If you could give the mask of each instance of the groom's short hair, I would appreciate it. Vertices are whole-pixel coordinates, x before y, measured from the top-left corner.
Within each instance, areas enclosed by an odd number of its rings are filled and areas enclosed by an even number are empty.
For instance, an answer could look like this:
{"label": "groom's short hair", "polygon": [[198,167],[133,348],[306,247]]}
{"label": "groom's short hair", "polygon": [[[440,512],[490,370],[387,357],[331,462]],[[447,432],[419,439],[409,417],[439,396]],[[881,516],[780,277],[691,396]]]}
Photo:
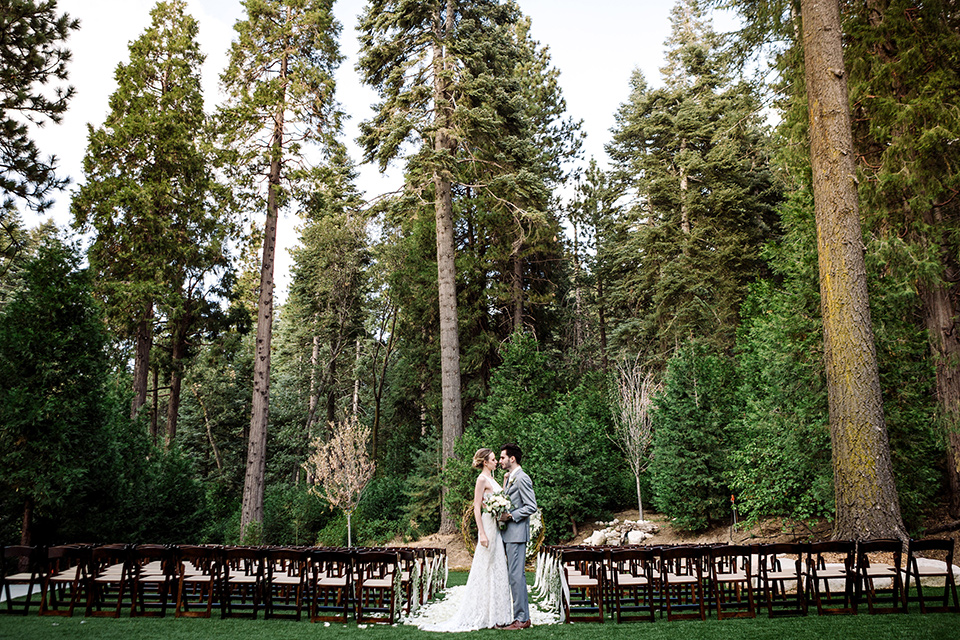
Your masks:
{"label": "groom's short hair", "polygon": [[503,444],[500,451],[505,451],[508,457],[515,457],[517,464],[521,463],[523,455],[522,451],[518,445],[513,443]]}

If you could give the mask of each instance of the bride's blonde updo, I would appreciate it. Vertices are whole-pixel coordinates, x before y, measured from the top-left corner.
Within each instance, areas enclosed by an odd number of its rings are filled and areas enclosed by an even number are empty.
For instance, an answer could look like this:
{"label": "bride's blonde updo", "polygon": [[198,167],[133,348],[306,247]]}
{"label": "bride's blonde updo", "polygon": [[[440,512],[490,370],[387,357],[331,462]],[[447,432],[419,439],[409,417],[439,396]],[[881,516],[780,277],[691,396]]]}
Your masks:
{"label": "bride's blonde updo", "polygon": [[487,448],[480,448],[474,455],[472,464],[473,468],[478,469],[482,469],[485,462],[489,456],[489,455],[494,453],[491,449]]}

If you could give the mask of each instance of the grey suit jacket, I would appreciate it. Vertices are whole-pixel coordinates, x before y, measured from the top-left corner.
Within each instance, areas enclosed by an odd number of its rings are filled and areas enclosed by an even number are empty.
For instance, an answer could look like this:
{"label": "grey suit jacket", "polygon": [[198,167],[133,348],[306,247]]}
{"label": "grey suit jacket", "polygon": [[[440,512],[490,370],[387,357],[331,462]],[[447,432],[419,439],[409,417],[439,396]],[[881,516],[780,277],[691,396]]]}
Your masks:
{"label": "grey suit jacket", "polygon": [[501,533],[502,540],[506,543],[526,543],[529,539],[529,517],[537,511],[537,505],[531,478],[520,467],[511,474],[504,491],[511,501],[514,508],[511,512],[512,520],[507,521],[505,529]]}

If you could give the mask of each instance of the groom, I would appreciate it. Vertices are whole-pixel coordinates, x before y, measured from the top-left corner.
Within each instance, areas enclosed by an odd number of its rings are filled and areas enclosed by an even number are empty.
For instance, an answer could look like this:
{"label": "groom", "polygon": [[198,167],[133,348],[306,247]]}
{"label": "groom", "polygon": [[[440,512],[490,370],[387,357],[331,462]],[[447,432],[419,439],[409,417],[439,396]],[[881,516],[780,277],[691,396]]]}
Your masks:
{"label": "groom", "polygon": [[506,552],[509,582],[511,588],[515,621],[503,629],[521,629],[531,627],[525,571],[526,544],[529,539],[529,517],[537,511],[536,500],[531,479],[519,465],[523,455],[517,444],[506,444],[501,447],[499,464],[508,474],[505,484],[504,491],[511,501],[513,510],[504,514],[500,519],[507,524],[501,535]]}

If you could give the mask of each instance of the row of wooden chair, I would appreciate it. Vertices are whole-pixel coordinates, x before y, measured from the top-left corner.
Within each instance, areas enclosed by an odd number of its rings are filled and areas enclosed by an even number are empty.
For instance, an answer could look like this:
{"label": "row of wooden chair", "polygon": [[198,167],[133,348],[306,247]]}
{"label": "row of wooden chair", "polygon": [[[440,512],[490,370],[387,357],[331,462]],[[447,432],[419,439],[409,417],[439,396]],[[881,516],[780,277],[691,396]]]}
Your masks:
{"label": "row of wooden chair", "polygon": [[[79,608],[88,616],[119,617],[125,608],[131,616],[164,616],[172,608],[176,617],[210,617],[215,606],[223,617],[255,617],[300,619],[305,608],[311,621],[347,621],[351,611],[358,622],[394,622],[402,607],[409,613],[446,585],[446,550],[422,548],[271,548],[204,546],[125,545],[68,545],[47,547],[4,546],[0,588],[7,598],[0,612],[26,614],[35,606],[40,615],[72,616]],[[25,600],[11,598],[11,585],[28,585]]]}
{"label": "row of wooden chair", "polygon": [[[718,618],[756,617],[758,607],[766,607],[769,616],[806,615],[812,604],[819,614],[855,614],[863,603],[870,613],[907,613],[909,601],[918,602],[920,611],[960,611],[953,569],[953,540],[910,540],[904,557],[901,540],[881,540],[749,545],[629,547],[548,547],[539,554],[537,589],[550,600],[550,592],[560,592],[551,602],[562,611],[565,621],[602,621],[609,615],[619,622],[631,620],[654,621],[658,613],[669,620],[692,618],[705,619],[709,611],[715,610]],[[942,579],[943,593],[924,593],[924,580]],[[945,566],[923,562],[923,557],[932,553],[945,559]]]}

